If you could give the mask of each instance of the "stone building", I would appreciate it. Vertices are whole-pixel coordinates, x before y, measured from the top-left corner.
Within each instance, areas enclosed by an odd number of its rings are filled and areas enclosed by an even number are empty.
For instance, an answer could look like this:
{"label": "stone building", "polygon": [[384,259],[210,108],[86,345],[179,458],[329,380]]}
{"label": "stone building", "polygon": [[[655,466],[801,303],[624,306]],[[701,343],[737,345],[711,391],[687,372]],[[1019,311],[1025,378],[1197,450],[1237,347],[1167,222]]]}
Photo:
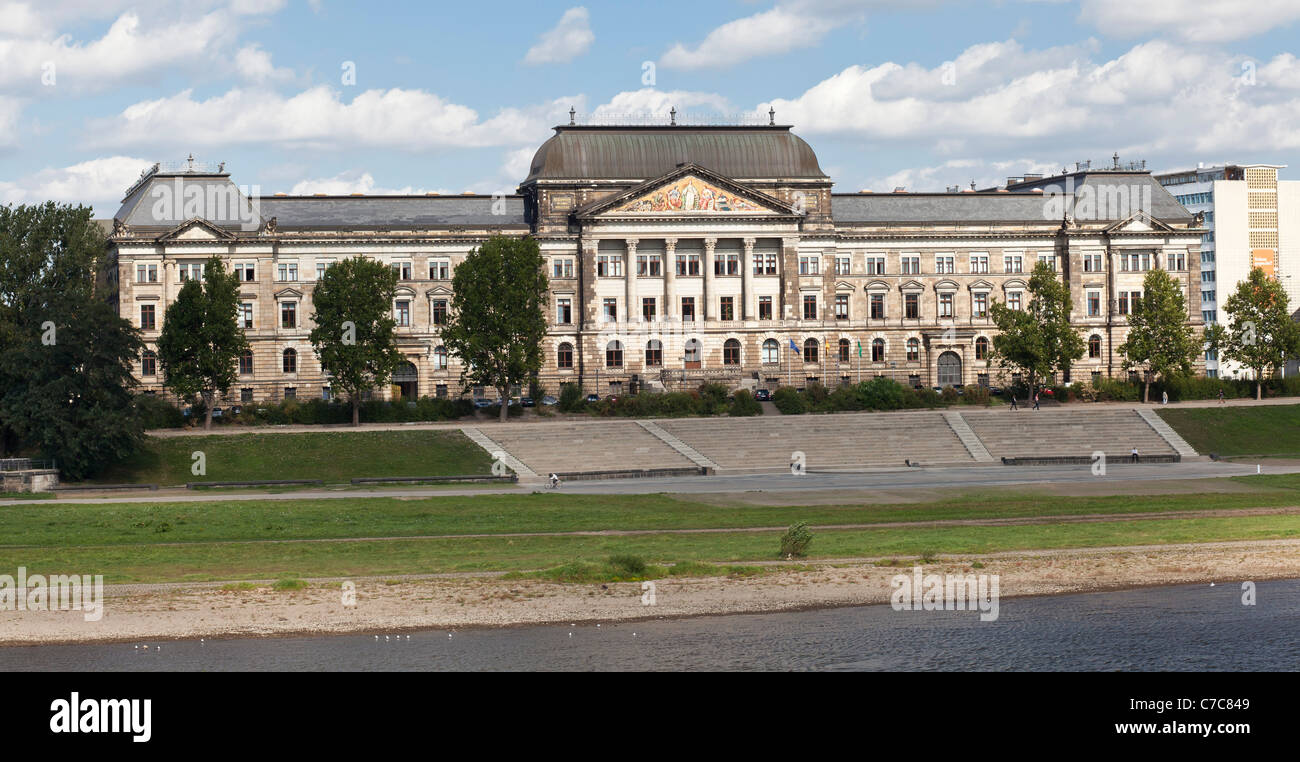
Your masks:
{"label": "stone building", "polygon": [[[471,250],[492,235],[535,236],[546,259],[551,291],[541,384],[551,394],[570,381],[599,394],[692,387],[707,379],[744,387],[842,383],[884,374],[914,386],[1004,382],[986,357],[994,331],[988,310],[994,301],[1024,305],[1029,274],[1038,261],[1048,262],[1071,287],[1076,322],[1089,347],[1071,376],[1123,375],[1122,343],[1128,314],[1148,269],[1166,268],[1185,289],[1190,324],[1201,325],[1199,278],[1200,223],[1142,168],[1081,168],[1052,177],[1009,178],[1006,188],[940,193],[835,193],[812,148],[786,126],[589,126],[570,123],[541,145],[515,196],[254,196],[237,188],[222,167],[154,165],[129,192],[114,219],[107,278],[116,283],[120,313],[141,327],[151,348],[161,326],[164,308],[211,254],[223,256],[242,279],[240,320],[252,344],[228,402],[330,396],[308,340],[313,282],[332,261],[359,255],[385,260],[400,273],[394,311],[406,364],[382,394],[459,396],[459,363],[441,347],[438,327],[450,303],[451,272]],[[156,359],[147,351],[137,370],[144,389],[162,389]]]}

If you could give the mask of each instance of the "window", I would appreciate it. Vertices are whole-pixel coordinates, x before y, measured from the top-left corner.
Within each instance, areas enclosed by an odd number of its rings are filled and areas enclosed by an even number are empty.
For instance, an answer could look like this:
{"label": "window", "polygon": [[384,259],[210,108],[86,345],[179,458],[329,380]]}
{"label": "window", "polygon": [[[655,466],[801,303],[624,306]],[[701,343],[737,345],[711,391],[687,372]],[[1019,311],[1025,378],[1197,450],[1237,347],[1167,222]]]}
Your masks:
{"label": "window", "polygon": [[326,402],[330,401],[331,397],[331,386],[321,386],[321,399]]}
{"label": "window", "polygon": [[955,259],[953,256],[941,255],[936,255],[935,259],[936,265],[935,272],[939,274],[951,274],[955,272]]}
{"label": "window", "polygon": [[394,262],[390,265],[397,276],[398,280],[407,281],[412,279],[412,262]]}
{"label": "window", "polygon": [[939,309],[937,314],[941,318],[953,318],[953,293],[943,293],[939,295],[938,304]]}
{"label": "window", "polygon": [[1012,291],[1007,293],[1007,301],[1009,309],[1018,310],[1022,310],[1022,292],[1018,291]]}
{"label": "window", "polygon": [[837,346],[838,350],[838,360],[842,363],[846,363],[850,361],[850,352],[851,348],[849,339],[841,338],[838,342]]}
{"label": "window", "polygon": [[444,325],[447,323],[448,311],[448,304],[447,300],[441,299],[437,299],[432,302],[431,315],[432,321],[434,325]]}
{"label": "window", "polygon": [[603,321],[608,322],[613,322],[617,320],[617,298],[603,298],[602,309]]}
{"label": "window", "polygon": [[[157,282],[158,269],[156,264],[138,264],[136,272],[136,283],[153,283]],[[244,280],[241,276],[240,280]]]}
{"label": "window", "polygon": [[1084,272],[1103,272],[1103,262],[1101,253],[1083,254],[1083,266]]}
{"label": "window", "polygon": [[1101,339],[1100,335],[1094,334],[1088,338],[1088,355],[1090,359],[1098,359],[1101,355]]}
{"label": "window", "polygon": [[803,359],[805,363],[814,363],[818,362],[818,343],[816,339],[808,338],[803,345]]}
{"label": "window", "polygon": [[989,273],[989,258],[987,254],[972,254],[970,259],[971,273]]}
{"label": "window", "polygon": [[242,403],[250,403],[254,401],[254,393],[252,388],[241,388],[240,394]]}
{"label": "window", "polygon": [[871,319],[878,320],[885,318],[885,294],[881,293],[873,293],[869,295],[869,314]]}
{"label": "window", "polygon": [[909,256],[904,256],[900,257],[901,273],[905,275],[920,275],[920,257],[916,255]]}
{"label": "window", "polygon": [[239,369],[238,371],[240,375],[252,375],[254,367],[254,358],[251,350],[246,350],[239,356]]}
{"label": "window", "polygon": [[1097,317],[1101,315],[1101,293],[1098,291],[1088,291],[1086,296],[1087,306],[1087,315],[1090,317]]}
{"label": "window", "polygon": [[317,260],[315,265],[316,269],[316,280],[319,281],[323,279],[329,267],[334,264],[333,260]]}
{"label": "window", "polygon": [[644,321],[649,322],[654,322],[656,318],[656,299],[653,297],[646,297],[642,299],[642,316]]}
{"label": "window", "polygon": [[552,258],[553,277],[557,279],[570,279],[574,277],[574,260],[570,258]]}
{"label": "window", "polygon": [[729,339],[724,343],[723,350],[723,365],[740,365],[741,361],[741,345],[739,341],[735,339]]}
{"label": "window", "polygon": [[179,278],[181,282],[185,282],[189,280],[196,280],[201,281],[204,267],[203,263],[181,263],[178,267]]}
{"label": "window", "polygon": [[919,340],[915,338],[911,338],[907,340],[906,347],[906,360],[909,362],[919,362]]}
{"label": "window", "polygon": [[806,256],[799,257],[799,271],[800,275],[815,275],[820,273],[820,256],[816,255]]}
{"label": "window", "polygon": [[835,259],[835,275],[847,275],[851,274],[851,258],[847,256],[837,256]]}
{"label": "window", "polygon": [[835,297],[835,319],[840,320],[849,320],[849,294],[837,294]]}
{"label": "window", "polygon": [[643,254],[637,256],[637,274],[640,276],[659,276],[663,273],[661,269],[662,263],[660,255],[656,254]]}
{"label": "window", "polygon": [[1056,258],[1054,254],[1048,253],[1040,253],[1038,256],[1038,262],[1047,264],[1050,270],[1054,272],[1056,271]]}
{"label": "window", "polygon": [[645,363],[646,367],[662,367],[663,363],[663,356],[662,343],[658,340],[651,340],[647,342],[645,349]]}
{"label": "window", "polygon": [[617,255],[599,255],[597,258],[597,275],[603,277],[623,277],[623,260],[621,256]]}
{"label": "window", "polygon": [[[431,260],[429,264],[429,276],[431,280],[450,280],[450,260]],[[571,266],[570,260],[570,268],[568,277],[572,277]],[[556,277],[560,277],[557,273]]]}
{"label": "window", "polygon": [[1186,269],[1186,253],[1181,251],[1173,251],[1168,256],[1167,269],[1173,271],[1180,271]]}
{"label": "window", "polygon": [[291,329],[296,327],[296,302],[281,302],[281,327],[287,329]]}
{"label": "window", "polygon": [[[754,274],[777,275],[777,254],[773,251],[762,256],[764,267],[762,272],[757,272]],[[759,260],[756,255],[755,260],[756,268]]]}
{"label": "window", "polygon": [[446,347],[440,345],[435,348],[433,356],[433,370],[445,370],[448,366],[448,353]]}
{"label": "window", "polygon": [[411,318],[410,301],[406,300],[398,300],[395,304],[394,318],[398,327],[409,327]]}
{"label": "window", "polygon": [[694,297],[681,297],[681,316],[683,321],[695,321],[695,301]]}
{"label": "window", "polygon": [[297,372],[297,352],[292,348],[286,348],[282,354],[282,368],[283,372],[288,374]]}
{"label": "window", "polygon": [[700,275],[700,254],[676,254],[676,271],[677,275],[690,276],[696,276]]}
{"label": "window", "polygon": [[1007,273],[1023,273],[1023,257],[1019,255],[1008,255],[1004,257],[1004,271]]}
{"label": "window", "polygon": [[987,360],[989,351],[989,340],[985,337],[981,336],[976,339],[975,346],[975,359],[980,360]]}
{"label": "window", "polygon": [[762,346],[762,362],[765,364],[775,364],[779,362],[780,344],[774,339],[766,339]]}
{"label": "window", "polygon": [[298,266],[297,262],[282,262],[277,264],[277,279],[280,281],[298,281]]}
{"label": "window", "polygon": [[731,253],[719,253],[715,255],[714,264],[714,275],[739,275],[739,254]]}
{"label": "window", "polygon": [[720,297],[720,304],[719,319],[723,321],[731,321],[735,319],[734,312],[734,297],[728,296]]}
{"label": "window", "polygon": [[987,292],[977,292],[973,294],[973,317],[980,318],[984,318],[988,317],[989,299]]}
{"label": "window", "polygon": [[919,319],[919,294],[915,293],[909,293],[904,295],[904,317],[907,319]]}
{"label": "window", "polygon": [[557,298],[556,303],[556,324],[570,324],[572,321],[572,309],[571,298]]}
{"label": "window", "polygon": [[877,363],[885,361],[885,350],[886,346],[883,339],[877,338],[872,341],[871,348],[871,361]]}
{"label": "window", "polygon": [[806,293],[803,297],[803,318],[809,320],[817,320],[817,299],[816,295]]}
{"label": "window", "polygon": [[249,302],[244,302],[239,305],[237,321],[240,327],[246,329],[253,329],[253,305]]}
{"label": "window", "polygon": [[296,387],[283,387],[283,395],[284,399],[296,399]]}
{"label": "window", "polygon": [[572,369],[574,365],[573,345],[567,342],[560,344],[557,350],[557,367],[560,369]]}
{"label": "window", "polygon": [[773,301],[771,296],[760,296],[758,299],[758,320],[771,320],[773,317]]}
{"label": "window", "polygon": [[152,376],[156,375],[156,354],[152,351],[147,350],[143,352],[141,359],[141,376]]}
{"label": "window", "polygon": [[155,326],[155,306],[150,304],[140,306],[140,326],[142,330],[154,330]]}
{"label": "window", "polygon": [[878,257],[866,257],[865,262],[865,272],[869,275],[885,275],[885,257],[880,256]]}
{"label": "window", "polygon": [[623,363],[623,344],[619,341],[615,340],[608,343],[606,349],[606,367],[614,368],[615,367],[622,367]]}

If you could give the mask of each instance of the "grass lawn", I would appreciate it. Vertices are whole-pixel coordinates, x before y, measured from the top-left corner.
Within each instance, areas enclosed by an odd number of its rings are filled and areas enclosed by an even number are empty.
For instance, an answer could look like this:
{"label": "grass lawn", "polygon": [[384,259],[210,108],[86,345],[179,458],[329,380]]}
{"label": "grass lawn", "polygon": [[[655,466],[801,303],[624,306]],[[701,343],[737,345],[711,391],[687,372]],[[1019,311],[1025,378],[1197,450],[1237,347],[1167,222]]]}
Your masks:
{"label": "grass lawn", "polygon": [[[610,555],[635,555],[649,563],[774,560],[780,531],[591,536],[467,537],[416,539],[420,535],[547,533],[587,530],[782,527],[801,520],[817,525],[1149,512],[1151,519],[1070,524],[1044,522],[1010,526],[935,526],[816,530],[811,558],[990,552],[1000,550],[1268,538],[1300,537],[1300,515],[1160,519],[1168,511],[1300,505],[1300,474],[1233,478],[1252,489],[1245,493],[1080,497],[971,493],[957,500],[893,505],[767,506],[706,504],[662,495],[562,495],[548,494],[185,503],[0,506],[0,569],[21,566],[46,573],[104,573],[109,582],[139,582],[549,569],[572,564],[602,564]],[[287,540],[379,538],[355,542],[282,542]]]}
{"label": "grass lawn", "polygon": [[[389,431],[251,434],[149,438],[144,449],[132,459],[117,465],[91,481],[99,483],[152,483],[165,486],[183,484],[190,481],[212,481],[322,479],[328,482],[346,482],[355,477],[430,476],[490,473],[491,457],[457,430],[419,431]],[[206,475],[192,475],[192,452],[201,451],[206,455]]]}
{"label": "grass lawn", "polygon": [[1200,453],[1226,455],[1300,455],[1300,405],[1277,405],[1256,407],[1233,407],[1229,406],[1177,409],[1161,409],[1156,412]]}

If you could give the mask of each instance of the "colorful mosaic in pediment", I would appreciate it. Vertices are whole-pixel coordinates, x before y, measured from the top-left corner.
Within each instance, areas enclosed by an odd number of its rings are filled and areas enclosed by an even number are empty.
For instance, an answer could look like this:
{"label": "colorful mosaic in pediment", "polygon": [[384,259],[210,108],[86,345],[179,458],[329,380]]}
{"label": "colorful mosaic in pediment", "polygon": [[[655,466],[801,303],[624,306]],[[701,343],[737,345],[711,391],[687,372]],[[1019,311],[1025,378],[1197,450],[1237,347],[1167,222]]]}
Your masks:
{"label": "colorful mosaic in pediment", "polygon": [[771,213],[775,211],[693,175],[686,175],[618,206],[610,211],[617,212],[712,212],[716,213],[739,212],[747,213],[762,212]]}

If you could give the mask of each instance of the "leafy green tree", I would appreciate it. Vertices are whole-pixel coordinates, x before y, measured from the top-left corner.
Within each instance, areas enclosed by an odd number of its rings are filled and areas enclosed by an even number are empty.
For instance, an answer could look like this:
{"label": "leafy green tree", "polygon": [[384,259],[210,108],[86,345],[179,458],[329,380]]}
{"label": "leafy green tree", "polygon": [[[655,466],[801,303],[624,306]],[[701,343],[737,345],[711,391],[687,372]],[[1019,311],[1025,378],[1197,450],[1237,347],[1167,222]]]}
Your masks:
{"label": "leafy green tree", "polygon": [[500,420],[504,422],[508,414],[509,389],[536,374],[541,366],[541,343],[547,329],[544,310],[548,300],[548,283],[541,254],[536,239],[495,236],[474,250],[455,269],[451,313],[441,336],[449,352],[462,360],[462,384],[489,386],[497,389],[502,402]]}
{"label": "leafy green tree", "polygon": [[1048,264],[1040,261],[1035,267],[1028,283],[1029,299],[1023,310],[1017,310],[997,301],[991,306],[990,313],[998,332],[994,337],[991,357],[1000,367],[1021,373],[1027,377],[1031,392],[1036,389],[1039,380],[1057,371],[1065,371],[1086,352],[1086,343],[1071,323],[1072,302],[1068,287]]}
{"label": "leafy green tree", "polygon": [[1225,359],[1236,362],[1254,371],[1257,400],[1262,398],[1262,384],[1264,377],[1272,375],[1290,359],[1300,353],[1300,326],[1292,319],[1285,290],[1279,281],[1269,276],[1260,268],[1252,268],[1247,279],[1239,282],[1235,291],[1223,304],[1230,321],[1227,328],[1216,325],[1207,330],[1206,338],[1210,348],[1221,352]]}
{"label": "leafy green tree", "polygon": [[1125,358],[1124,369],[1143,368],[1148,371],[1144,376],[1143,402],[1148,402],[1151,383],[1155,375],[1166,379],[1173,373],[1190,374],[1193,358],[1200,352],[1200,343],[1188,321],[1186,302],[1181,288],[1166,271],[1157,269],[1148,272],[1144,279],[1144,292],[1128,317],[1129,328],[1126,340],[1118,349]]}
{"label": "leafy green tree", "polygon": [[104,232],[91,220],[91,208],[47,204],[0,207],[0,452],[31,448],[56,461],[64,479],[78,480],[136,452],[144,437],[132,399],[133,366],[143,346],[134,327],[95,293],[95,276],[105,249]]}
{"label": "leafy green tree", "polygon": [[350,399],[353,426],[359,425],[359,411],[363,393],[387,382],[404,358],[397,348],[393,312],[397,275],[388,264],[355,256],[332,264],[317,283],[312,296],[314,327],[309,337],[324,371],[330,375],[332,387]]}
{"label": "leafy green tree", "polygon": [[239,283],[236,274],[226,270],[220,257],[212,256],[205,264],[202,280],[187,280],[172,304],[167,307],[157,345],[159,362],[164,372],[166,386],[184,400],[201,399],[205,408],[204,429],[211,429],[213,407],[217,394],[226,394],[237,378],[238,358],[249,346],[246,336],[238,325]]}

